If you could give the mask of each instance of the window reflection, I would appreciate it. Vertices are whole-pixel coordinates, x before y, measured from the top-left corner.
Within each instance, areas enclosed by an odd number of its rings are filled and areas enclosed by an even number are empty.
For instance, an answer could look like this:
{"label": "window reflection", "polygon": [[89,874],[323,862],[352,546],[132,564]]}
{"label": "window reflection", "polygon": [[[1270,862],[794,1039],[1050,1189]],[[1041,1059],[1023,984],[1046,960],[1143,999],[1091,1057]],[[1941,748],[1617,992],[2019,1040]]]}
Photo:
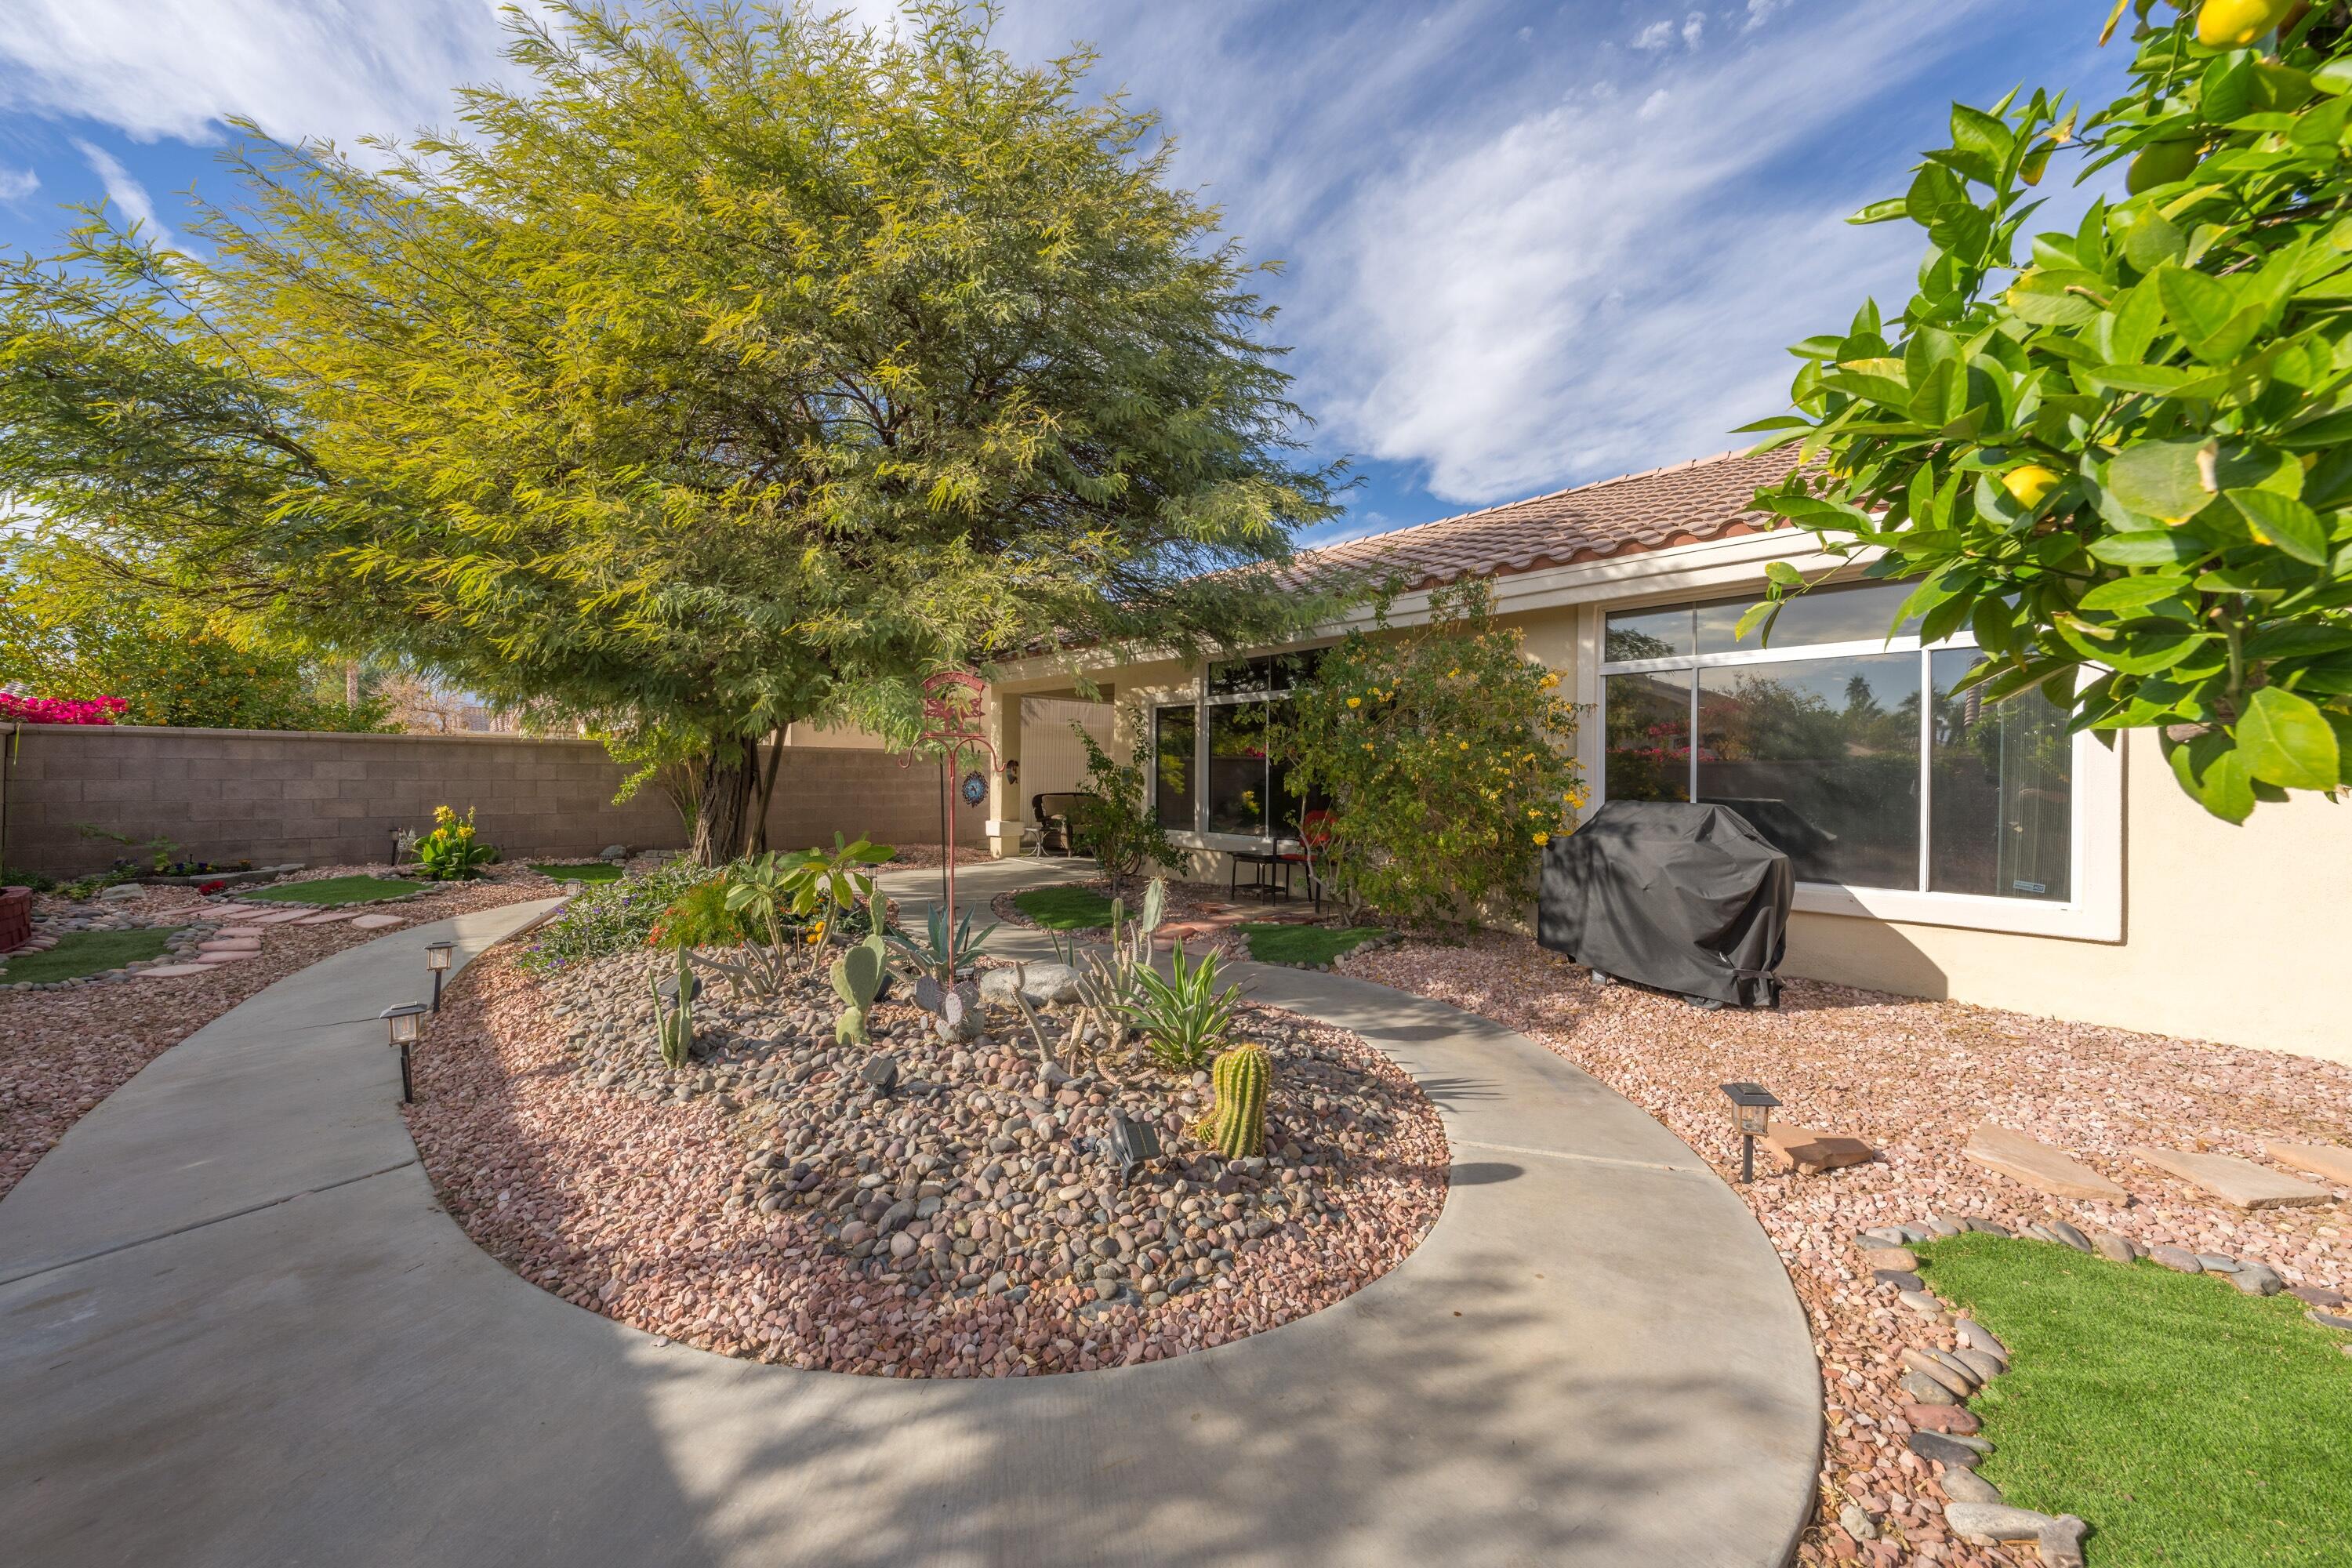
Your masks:
{"label": "window reflection", "polygon": [[1937,649],[1930,657],[1935,701],[1930,771],[1931,816],[1930,890],[2058,901],[2070,898],[2072,739],[2065,731],[2065,714],[2036,689],[1988,705],[1978,689],[1950,696],[1951,688],[1985,657],[1974,648]]}
{"label": "window reflection", "polygon": [[1161,707],[1155,711],[1155,815],[1161,827],[1188,832],[1195,827],[1195,801],[1192,784],[1195,763],[1196,711],[1192,707]]}
{"label": "window reflection", "polygon": [[1918,872],[1920,762],[1920,659],[1915,652],[1715,668],[1699,671],[1696,799],[1730,805],[1789,855],[1800,879],[1881,887],[1916,887]]}
{"label": "window reflection", "polygon": [[[1740,640],[1733,636],[1740,616],[1758,600],[1750,598],[1696,606],[1696,651],[1704,655],[1852,641],[1885,641],[1896,614],[1916,585],[1913,582],[1857,584],[1815,588],[1785,600],[1767,641],[1760,626]],[[1895,631],[1894,635],[1916,635],[1919,624],[1915,616]]]}
{"label": "window reflection", "polygon": [[1691,674],[1685,670],[1611,676],[1606,679],[1607,748],[1603,787],[1608,798],[1657,801],[1688,801]]}
{"label": "window reflection", "polygon": [[1609,660],[1637,660],[1685,656],[1692,652],[1693,607],[1687,604],[1668,609],[1612,613],[1605,618],[1604,658]]}
{"label": "window reflection", "polygon": [[1263,837],[1267,833],[1268,780],[1267,755],[1268,705],[1257,702],[1208,706],[1208,751],[1206,804],[1207,826],[1210,831]]}

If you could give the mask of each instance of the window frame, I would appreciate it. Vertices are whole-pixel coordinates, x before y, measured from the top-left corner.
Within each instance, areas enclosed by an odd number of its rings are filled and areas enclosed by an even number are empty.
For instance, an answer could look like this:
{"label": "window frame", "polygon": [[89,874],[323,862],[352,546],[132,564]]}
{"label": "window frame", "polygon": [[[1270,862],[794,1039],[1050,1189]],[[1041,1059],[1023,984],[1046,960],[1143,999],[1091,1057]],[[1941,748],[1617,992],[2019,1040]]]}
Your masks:
{"label": "window frame", "polygon": [[[1156,743],[1160,710],[1190,708],[1194,714],[1194,743],[1192,773],[1193,812],[1190,828],[1168,828],[1171,840],[1185,847],[1230,852],[1266,853],[1297,840],[1276,831],[1261,835],[1241,834],[1207,828],[1210,709],[1275,702],[1288,698],[1296,687],[1269,685],[1238,692],[1213,693],[1210,689],[1211,668],[1214,664],[1246,663],[1310,656],[1337,644],[1335,637],[1265,652],[1202,661],[1186,682],[1152,691],[1144,700]],[[1160,788],[1156,766],[1149,781],[1150,808],[1156,820],[1160,805]],[[1274,805],[1270,785],[1266,789],[1269,816]]]}
{"label": "window frame", "polygon": [[1933,799],[1927,784],[1933,750],[1932,655],[1942,649],[1976,647],[1974,636],[1965,631],[1929,645],[1915,635],[1613,661],[1605,658],[1606,619],[1612,614],[1756,597],[1761,582],[1750,584],[1712,584],[1587,601],[1578,642],[1591,678],[1580,685],[1591,708],[1583,758],[1595,811],[1606,799],[1607,681],[1610,676],[1671,670],[1693,674],[1689,790],[1696,790],[1698,671],[1874,654],[1911,653],[1921,662],[1918,872],[1911,888],[1885,888],[1800,880],[1793,906],[1801,911],[1904,923],[1959,927],[2106,942],[2122,940],[2123,736],[2111,747],[2088,731],[2073,737],[2069,852],[2070,899],[2061,901],[1929,890]]}

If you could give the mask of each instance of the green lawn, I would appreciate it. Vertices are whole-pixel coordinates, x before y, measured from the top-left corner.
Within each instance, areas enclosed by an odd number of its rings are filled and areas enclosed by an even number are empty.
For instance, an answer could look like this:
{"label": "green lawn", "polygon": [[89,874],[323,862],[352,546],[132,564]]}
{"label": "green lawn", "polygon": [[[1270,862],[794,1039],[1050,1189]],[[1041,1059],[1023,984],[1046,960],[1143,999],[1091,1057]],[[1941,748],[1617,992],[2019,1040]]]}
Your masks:
{"label": "green lawn", "polygon": [[1086,887],[1062,886],[1029,889],[1015,895],[1014,906],[1043,929],[1063,931],[1105,928],[1110,923],[1111,900]]}
{"label": "green lawn", "polygon": [[607,862],[593,862],[584,864],[545,865],[532,864],[530,868],[558,881],[586,883],[607,883],[619,880],[624,873],[620,866]]}
{"label": "green lawn", "polygon": [[2012,1368],[1970,1402],[1997,1451],[1980,1469],[2015,1506],[2081,1516],[2094,1527],[2086,1555],[2101,1568],[2221,1568],[2341,1565],[2352,1531],[2352,1363],[2339,1350],[2347,1338],[2308,1322],[2297,1299],[2244,1297],[2219,1278],[2177,1274],[2148,1262],[2122,1266],[2052,1244],[1968,1234],[1922,1248],[1935,1289],[1986,1325],[2012,1352]]}
{"label": "green lawn", "polygon": [[420,884],[411,881],[373,878],[363,874],[293,883],[236,895],[242,901],[275,901],[310,905],[336,906],[370,902],[418,892]]}
{"label": "green lawn", "polygon": [[1383,928],[1367,927],[1339,928],[1274,923],[1247,923],[1239,928],[1246,936],[1250,956],[1262,962],[1289,964],[1326,964],[1365,942],[1387,934]]}
{"label": "green lawn", "polygon": [[169,929],[151,928],[124,931],[90,931],[65,932],[53,949],[21,954],[0,963],[0,984],[50,983],[101,973],[133,962],[161,956],[173,931]]}

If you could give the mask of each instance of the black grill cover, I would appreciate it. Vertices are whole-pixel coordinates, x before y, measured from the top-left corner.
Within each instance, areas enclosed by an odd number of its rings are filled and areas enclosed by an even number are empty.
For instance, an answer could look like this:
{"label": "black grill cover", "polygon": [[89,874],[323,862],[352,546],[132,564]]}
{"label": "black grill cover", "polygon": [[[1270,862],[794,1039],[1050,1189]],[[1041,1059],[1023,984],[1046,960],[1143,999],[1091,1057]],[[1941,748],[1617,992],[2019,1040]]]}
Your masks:
{"label": "black grill cover", "polygon": [[1610,801],[1581,829],[1548,844],[1539,890],[1538,942],[1612,976],[1691,996],[1745,1005],[1775,1005],[1794,880],[1790,860],[1738,813],[1720,805]]}

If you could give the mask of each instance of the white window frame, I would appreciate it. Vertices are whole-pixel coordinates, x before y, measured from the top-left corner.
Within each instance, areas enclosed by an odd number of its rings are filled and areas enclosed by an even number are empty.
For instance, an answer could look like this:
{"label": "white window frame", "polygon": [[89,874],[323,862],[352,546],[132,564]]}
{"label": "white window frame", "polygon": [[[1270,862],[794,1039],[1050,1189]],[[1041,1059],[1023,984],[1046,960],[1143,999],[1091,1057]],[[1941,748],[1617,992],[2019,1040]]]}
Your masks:
{"label": "white window frame", "polygon": [[[1171,842],[1181,847],[1221,852],[1270,853],[1292,840],[1277,835],[1250,835],[1210,830],[1204,826],[1208,810],[1209,711],[1212,708],[1270,702],[1291,693],[1268,689],[1213,696],[1208,688],[1210,665],[1310,653],[1333,645],[1333,639],[1326,639],[1205,661],[1186,683],[1151,690],[1143,700],[1156,763],[1158,714],[1162,708],[1190,708],[1195,716],[1192,769],[1193,816],[1190,829],[1167,828]],[[1157,820],[1159,784],[1156,764],[1150,777],[1149,806]]]}
{"label": "white window frame", "polygon": [[[2123,735],[2113,736],[2114,745],[2086,731],[2074,737],[2070,837],[2070,899],[2061,902],[1926,890],[1930,802],[1922,787],[1918,886],[1898,889],[1800,880],[1793,908],[1808,913],[2111,942],[2122,940]],[[1976,647],[1973,637],[1964,633],[1925,647],[1915,635],[1640,660],[1605,659],[1605,624],[1608,614],[1738,597],[1738,586],[1712,584],[1585,602],[1580,608],[1579,649],[1584,668],[1593,672],[1579,694],[1591,707],[1582,759],[1595,809],[1606,799],[1606,677],[1664,669],[1689,670],[1870,654],[1911,652],[1922,657],[1922,697],[1931,689],[1926,658],[1938,649]],[[1933,704],[1921,701],[1923,776],[1932,732]],[[1750,599],[1761,589],[1761,580],[1745,586]]]}

